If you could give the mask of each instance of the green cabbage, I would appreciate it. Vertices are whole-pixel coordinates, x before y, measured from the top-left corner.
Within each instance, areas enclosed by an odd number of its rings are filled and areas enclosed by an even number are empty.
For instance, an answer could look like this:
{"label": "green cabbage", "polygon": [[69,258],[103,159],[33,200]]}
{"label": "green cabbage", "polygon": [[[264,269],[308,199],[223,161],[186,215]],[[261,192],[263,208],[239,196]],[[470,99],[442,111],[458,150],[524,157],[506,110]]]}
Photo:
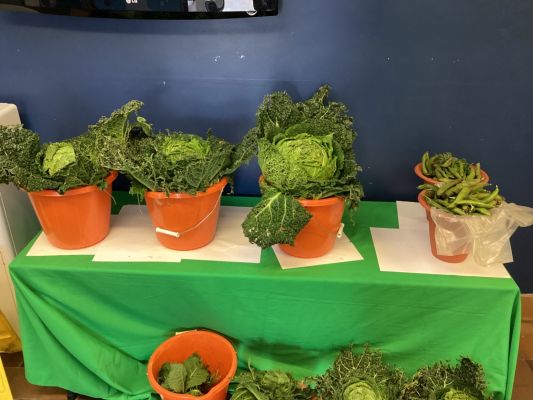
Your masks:
{"label": "green cabbage", "polygon": [[418,370],[406,385],[402,392],[401,400],[492,400],[492,395],[485,395],[487,387],[485,380],[485,375],[482,366],[468,358],[462,357],[456,366],[443,362],[439,362],[433,365],[424,367]]}
{"label": "green cabbage", "polygon": [[51,176],[53,176],[68,166],[76,162],[76,155],[72,144],[67,142],[61,142],[59,143],[53,143],[47,146],[44,154],[44,158],[42,167],[43,171],[47,173]]}
{"label": "green cabbage", "polygon": [[257,146],[257,137],[249,133],[240,144],[234,145],[213,135],[209,131],[205,139],[197,135],[169,131],[152,133],[151,126],[144,118],[137,116],[135,123],[129,123],[126,114],[137,110],[141,105],[137,102],[130,105],[123,114],[115,114],[110,118],[102,120],[90,130],[95,136],[100,150],[98,154],[99,161],[102,166],[118,170],[125,174],[131,181],[130,193],[142,196],[147,191],[168,192],[176,192],[194,194],[205,190],[225,177],[229,177],[241,165],[247,162],[255,154]]}
{"label": "green cabbage", "polygon": [[447,391],[442,399],[443,400],[479,400],[479,399],[468,394],[462,391],[452,389],[448,391]]}
{"label": "green cabbage", "polygon": [[335,196],[343,197],[349,209],[356,209],[363,192],[356,175],[361,169],[355,159],[352,146],[356,136],[352,118],[348,116],[346,106],[341,103],[327,101],[329,86],[323,86],[309,99],[303,102],[294,103],[287,93],[279,92],[266,96],[257,113],[256,127],[249,131],[258,137],[258,160],[264,179],[261,185],[262,199],[250,213],[243,224],[244,233],[251,242],[263,247],[267,247],[277,244],[293,244],[296,236],[309,220],[311,216],[296,199],[319,199]]}
{"label": "green cabbage", "polygon": [[[319,182],[326,181],[333,178],[337,170],[337,157],[334,150],[333,143],[333,134],[322,136],[316,136],[306,133],[302,133],[292,137],[287,137],[281,134],[279,139],[274,139],[274,146],[289,166],[287,173],[296,173],[301,179],[300,185],[304,185],[310,182]],[[260,157],[259,162],[266,179],[275,186],[279,177],[275,174],[266,172],[267,167],[264,162],[264,157]]]}
{"label": "green cabbage", "polygon": [[161,148],[162,153],[170,162],[174,163],[182,161],[205,160],[209,152],[209,143],[199,137],[191,136],[193,137],[183,136],[169,136],[164,138]]}
{"label": "green cabbage", "polygon": [[381,352],[377,350],[372,350],[368,345],[361,353],[356,353],[352,347],[342,350],[337,357],[332,366],[322,375],[316,378],[316,390],[322,400],[399,400],[401,392],[405,379],[402,371],[385,363]]}
{"label": "green cabbage", "polygon": [[2,157],[0,157],[0,183],[13,183],[18,187],[29,192],[45,190],[55,190],[61,193],[73,188],[90,185],[95,185],[102,188],[106,185],[105,179],[110,170],[100,166],[95,157],[96,150],[96,144],[93,136],[87,133],[61,142],[41,145],[39,135],[21,126],[0,126],[0,147],[2,151]]}
{"label": "green cabbage", "polygon": [[383,398],[380,392],[375,390],[375,389],[369,382],[365,381],[359,381],[349,385],[344,389],[343,396],[343,400],[382,400]]}

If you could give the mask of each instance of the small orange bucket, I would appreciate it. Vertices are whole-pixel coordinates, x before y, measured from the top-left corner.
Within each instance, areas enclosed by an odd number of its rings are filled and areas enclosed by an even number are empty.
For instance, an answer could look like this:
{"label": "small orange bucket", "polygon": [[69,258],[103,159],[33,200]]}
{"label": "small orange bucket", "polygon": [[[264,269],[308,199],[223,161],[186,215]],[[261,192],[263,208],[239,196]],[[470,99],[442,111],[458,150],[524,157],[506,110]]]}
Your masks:
{"label": "small orange bucket", "polygon": [[344,199],[341,197],[331,197],[327,198],[314,200],[298,200],[300,204],[313,216],[298,234],[295,239],[294,245],[282,244],[278,246],[286,253],[292,256],[303,258],[313,258],[322,256],[331,251],[334,246],[339,231],[341,227],[341,223],[344,210]]}
{"label": "small orange bucket", "polygon": [[[442,182],[431,178],[424,175],[422,171],[422,165],[423,164],[419,163],[415,166],[414,170],[415,174],[425,182],[428,183],[435,185]],[[482,169],[480,173],[481,175],[481,180],[484,182],[489,182],[489,177],[487,173],[483,170]]]}
{"label": "small orange bucket", "polygon": [[93,185],[67,190],[63,195],[53,190],[46,190],[34,192],[27,192],[42,228],[49,242],[56,247],[64,249],[78,249],[91,246],[103,240],[109,232],[112,194],[112,183],[119,174],[113,170],[106,178],[107,185],[104,191]]}
{"label": "small orange bucket", "polygon": [[[148,380],[153,389],[165,400],[225,400],[227,395],[229,385],[235,375],[237,367],[237,356],[234,347],[227,339],[220,335],[209,331],[194,330],[181,333],[168,339],[159,346],[150,357],[147,367]],[[159,370],[165,362],[183,362],[193,354],[197,354],[208,368],[210,373],[216,377],[217,381],[204,396],[195,396],[184,394],[178,394],[164,389],[158,382]]]}
{"label": "small orange bucket", "polygon": [[222,192],[227,183],[225,176],[221,181],[211,186],[204,192],[200,192],[195,195],[183,193],[172,193],[168,196],[163,192],[146,192],[145,197],[148,211],[152,220],[152,224],[156,229],[156,235],[159,241],[163,246],[176,250],[191,250],[203,247],[212,241],[215,235],[220,209],[220,200]]}
{"label": "small orange bucket", "polygon": [[424,198],[426,192],[425,190],[418,193],[418,201],[426,211],[426,216],[428,221],[429,227],[429,234],[431,249],[433,256],[442,261],[450,263],[459,263],[464,261],[468,256],[468,254],[460,254],[451,256],[439,255],[437,251],[436,245],[435,234],[436,225],[431,216],[430,206],[427,203]]}

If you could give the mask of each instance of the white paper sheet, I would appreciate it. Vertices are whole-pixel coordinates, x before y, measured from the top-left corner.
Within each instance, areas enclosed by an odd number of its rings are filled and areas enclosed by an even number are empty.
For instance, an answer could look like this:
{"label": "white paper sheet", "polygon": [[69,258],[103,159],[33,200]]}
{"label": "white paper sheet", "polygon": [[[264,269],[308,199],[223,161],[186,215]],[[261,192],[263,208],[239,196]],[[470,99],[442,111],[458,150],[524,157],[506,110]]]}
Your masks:
{"label": "white paper sheet", "polygon": [[[28,251],[27,256],[51,256],[74,255],[94,255],[98,246],[99,246],[103,243],[101,242],[93,246],[81,249],[71,250],[66,250],[55,247],[48,241],[44,232],[41,232],[36,240],[32,246]],[[117,216],[111,216],[111,222],[113,225],[113,219]]]}
{"label": "white paper sheet", "polygon": [[100,262],[178,262],[182,259],[259,263],[262,249],[250,243],[243,234],[241,225],[251,208],[245,207],[232,207],[222,206],[215,238],[211,243],[200,249],[188,251],[178,251],[169,249],[161,245],[158,241],[145,206],[133,205],[125,205],[117,216],[112,216],[110,232],[104,240],[96,245],[88,248],[77,250],[66,250],[58,249],[50,245],[42,233],[27,254],[30,256],[57,255],[94,255],[93,261]]}
{"label": "white paper sheet", "polygon": [[430,247],[428,227],[424,209],[416,202],[397,202],[398,215],[400,229],[376,228],[370,228],[374,245],[377,255],[380,271],[430,274],[508,278],[510,277],[503,264],[498,264],[488,267],[478,266],[470,257],[461,263],[447,263],[439,260],[432,255]]}
{"label": "white paper sheet", "polygon": [[399,226],[399,230],[406,229],[426,229],[427,223],[426,215],[425,211],[421,205],[417,202],[396,201]]}
{"label": "white paper sheet", "polygon": [[298,268],[351,261],[358,261],[363,260],[363,258],[355,246],[344,233],[341,238],[336,239],[334,248],[324,256],[315,258],[299,258],[291,256],[285,253],[277,246],[273,246],[274,251],[282,269],[287,269]]}

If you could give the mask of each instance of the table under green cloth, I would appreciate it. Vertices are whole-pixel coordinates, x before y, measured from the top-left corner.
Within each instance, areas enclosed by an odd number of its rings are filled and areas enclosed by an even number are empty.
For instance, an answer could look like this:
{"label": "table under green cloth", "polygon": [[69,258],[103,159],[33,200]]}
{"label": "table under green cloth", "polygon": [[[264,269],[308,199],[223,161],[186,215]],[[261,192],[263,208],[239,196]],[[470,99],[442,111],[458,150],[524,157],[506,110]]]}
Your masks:
{"label": "table under green cloth", "polygon": [[[92,256],[62,256],[30,257],[26,255],[29,246],[10,265],[18,303],[27,379],[34,384],[61,387],[77,393],[104,399],[147,398],[151,391],[146,376],[145,364],[154,349],[177,331],[200,328],[218,331],[233,341],[238,352],[240,367],[246,368],[248,363],[259,369],[284,369],[300,376],[322,373],[329,367],[340,349],[351,343],[358,345],[368,343],[384,351],[386,360],[403,368],[410,374],[420,367],[441,360],[456,360],[460,355],[470,356],[485,367],[490,390],[495,393],[495,398],[510,400],[518,351],[520,320],[520,292],[512,279],[380,272],[369,227],[398,228],[396,204],[392,202],[363,202],[352,222],[348,221],[345,232],[356,245],[365,260],[282,271],[272,249],[263,250],[260,264],[182,260],[178,263],[132,263],[92,262]],[[223,205],[251,206],[257,202],[255,198],[223,197]],[[127,196],[118,196],[120,203],[135,201]]]}

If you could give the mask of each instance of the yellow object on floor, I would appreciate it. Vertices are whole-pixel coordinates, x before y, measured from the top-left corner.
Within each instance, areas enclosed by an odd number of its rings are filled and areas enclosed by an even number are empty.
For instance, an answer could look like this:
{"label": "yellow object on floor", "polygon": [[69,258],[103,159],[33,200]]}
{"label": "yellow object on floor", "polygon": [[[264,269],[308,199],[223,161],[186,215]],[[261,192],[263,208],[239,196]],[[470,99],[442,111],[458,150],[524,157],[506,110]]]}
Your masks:
{"label": "yellow object on floor", "polygon": [[4,367],[3,366],[1,359],[0,360],[0,400],[13,400],[13,399],[8,382]]}
{"label": "yellow object on floor", "polygon": [[21,351],[21,344],[19,339],[2,312],[0,310],[0,352],[16,352]]}

